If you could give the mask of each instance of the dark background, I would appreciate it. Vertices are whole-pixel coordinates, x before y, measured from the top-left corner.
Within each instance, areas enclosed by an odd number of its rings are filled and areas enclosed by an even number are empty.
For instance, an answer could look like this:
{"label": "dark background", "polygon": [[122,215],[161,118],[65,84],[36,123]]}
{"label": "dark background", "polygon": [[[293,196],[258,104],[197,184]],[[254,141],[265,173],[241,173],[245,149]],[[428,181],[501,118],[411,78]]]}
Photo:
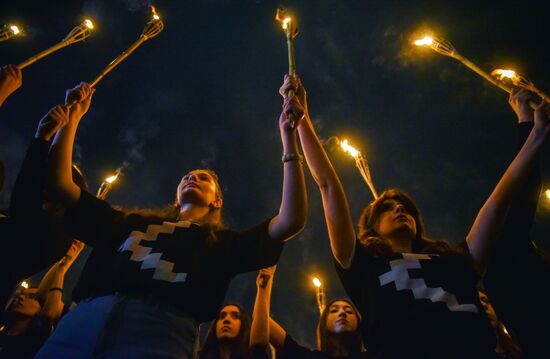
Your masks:
{"label": "dark background", "polygon": [[[274,215],[279,207],[282,183],[281,148],[277,122],[282,101],[277,92],[287,68],[285,39],[273,15],[280,4],[292,9],[298,17],[301,31],[296,42],[297,69],[308,91],[310,111],[320,136],[325,140],[333,136],[346,137],[368,157],[378,191],[391,187],[402,187],[414,197],[424,214],[429,236],[456,244],[463,241],[480,207],[515,154],[515,116],[507,104],[507,95],[454,60],[411,45],[415,33],[428,28],[451,41],[462,54],[488,71],[496,67],[514,67],[533,80],[543,90],[549,91],[547,16],[537,1],[522,1],[513,6],[494,1],[286,1],[163,1],[155,1],[166,27],[158,37],[147,42],[99,84],[91,108],[80,126],[74,158],[82,168],[94,193],[102,179],[126,162],[130,163],[108,200],[125,207],[160,207],[172,201],[181,176],[191,169],[207,166],[219,172],[225,196],[225,218],[231,226],[240,230]],[[0,24],[15,21],[26,28],[26,36],[0,43],[1,64],[18,63],[60,40],[87,15],[93,18],[97,27],[90,39],[59,51],[24,70],[24,85],[0,109],[0,158],[8,168],[8,182],[1,195],[1,204],[8,205],[9,193],[26,148],[43,113],[63,100],[65,89],[90,79],[137,38],[150,15],[143,0],[89,0],[85,1],[35,1],[1,2]],[[311,276],[319,275],[327,286],[328,298],[345,295],[334,272],[318,190],[308,174],[310,213],[306,229],[285,247],[276,276],[271,314],[296,339],[313,346],[317,312]],[[355,219],[372,197],[349,156],[328,145],[327,150],[344,184]],[[227,298],[251,309],[255,293],[255,273],[241,275],[233,282]],[[550,230],[550,202],[542,196],[534,230],[534,237],[542,241]],[[549,186],[548,148],[542,161],[545,187]],[[73,271],[67,280],[71,288],[77,275]],[[74,266],[81,267],[84,256]]]}

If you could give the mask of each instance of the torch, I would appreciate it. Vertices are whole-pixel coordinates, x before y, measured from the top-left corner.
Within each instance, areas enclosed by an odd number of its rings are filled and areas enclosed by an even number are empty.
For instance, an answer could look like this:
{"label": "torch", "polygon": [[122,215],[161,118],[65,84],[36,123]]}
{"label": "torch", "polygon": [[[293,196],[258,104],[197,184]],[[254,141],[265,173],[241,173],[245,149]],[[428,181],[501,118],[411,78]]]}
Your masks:
{"label": "torch", "polygon": [[340,145],[343,150],[351,155],[355,160],[356,166],[364,180],[368,186],[375,200],[378,198],[378,194],[375,188],[372,178],[370,170],[367,159],[356,149],[349,144],[347,138],[342,141],[338,141]]}
{"label": "torch", "polygon": [[[495,77],[499,80],[503,82],[509,81],[514,86],[518,87],[523,88],[536,94],[546,101],[550,103],[550,97],[536,87],[533,82],[522,76],[513,70],[505,69],[496,69],[491,72],[491,75]],[[534,103],[530,103],[531,107],[536,106]]]}
{"label": "torch", "polygon": [[[286,36],[288,53],[288,65],[289,67],[288,72],[289,76],[294,76],[296,71],[295,52],[295,47],[294,40],[298,33],[298,29],[295,22],[284,9],[278,8],[275,19],[282,25],[282,28]],[[294,128],[296,120],[293,114],[290,112],[289,117],[290,126]],[[287,94],[288,97],[294,97],[294,90],[289,90]]]}
{"label": "torch", "polygon": [[116,170],[114,175],[107,177],[101,184],[97,192],[96,197],[103,200],[105,199],[112,188],[113,184],[118,178],[120,174],[120,170]]}
{"label": "torch", "polygon": [[326,296],[325,291],[322,285],[322,282],[316,277],[314,277],[312,281],[313,281],[313,283],[316,288],[316,298],[319,311],[319,312],[321,316],[326,306]]}
{"label": "torch", "polygon": [[494,85],[509,93],[513,87],[491,76],[458,52],[450,42],[441,38],[425,36],[424,38],[414,41],[414,44],[418,46],[429,46],[433,50],[441,54],[455,59],[459,61],[467,67]]}
{"label": "torch", "polygon": [[26,60],[18,65],[19,69],[23,69],[54,52],[70,45],[81,41],[85,39],[91,35],[91,31],[94,26],[91,20],[85,19],[81,24],[71,30],[71,31],[62,41],[51,47]]}
{"label": "torch", "polygon": [[110,63],[107,66],[90,84],[91,87],[95,87],[102,79],[120,63],[133,53],[141,44],[150,39],[158,35],[164,28],[164,24],[159,15],[158,15],[154,6],[151,6],[152,15],[152,19],[148,22],[144,28],[140,37],[127,49]]}
{"label": "torch", "polygon": [[0,30],[0,42],[2,41],[6,41],[11,38],[21,33],[21,30],[15,25],[4,25]]}

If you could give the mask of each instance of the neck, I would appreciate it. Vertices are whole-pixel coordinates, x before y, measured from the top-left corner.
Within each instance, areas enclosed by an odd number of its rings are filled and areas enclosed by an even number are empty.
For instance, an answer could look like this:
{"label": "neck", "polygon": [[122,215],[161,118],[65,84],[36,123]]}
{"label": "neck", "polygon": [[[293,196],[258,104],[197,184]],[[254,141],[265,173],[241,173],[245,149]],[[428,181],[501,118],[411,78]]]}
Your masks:
{"label": "neck", "polygon": [[352,342],[352,336],[350,335],[342,334],[344,335],[327,336],[327,340],[326,353],[331,357],[344,357],[350,355],[350,350]]}
{"label": "neck", "polygon": [[395,237],[388,238],[392,246],[392,250],[393,252],[404,253],[411,253],[412,251],[412,240],[410,237],[394,236]]}
{"label": "neck", "polygon": [[180,220],[187,220],[193,222],[202,222],[209,213],[211,209],[207,206],[199,206],[195,204],[185,204],[181,206],[180,211],[178,218]]}
{"label": "neck", "polygon": [[9,321],[10,322],[5,324],[4,331],[8,336],[17,336],[23,333],[27,328],[30,323],[33,319],[32,317],[21,316],[19,317]]}
{"label": "neck", "polygon": [[231,359],[232,348],[229,345],[225,344],[221,344],[219,348],[220,359]]}

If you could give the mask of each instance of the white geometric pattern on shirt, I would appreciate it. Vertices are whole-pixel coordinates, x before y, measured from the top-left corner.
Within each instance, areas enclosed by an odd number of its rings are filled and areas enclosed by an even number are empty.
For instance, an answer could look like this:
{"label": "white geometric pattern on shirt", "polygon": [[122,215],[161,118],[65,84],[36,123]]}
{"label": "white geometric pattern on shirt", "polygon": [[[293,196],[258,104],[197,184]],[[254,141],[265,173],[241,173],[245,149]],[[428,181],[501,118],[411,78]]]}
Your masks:
{"label": "white geometric pattern on shirt", "polygon": [[433,302],[444,302],[450,311],[459,311],[478,312],[478,308],[473,304],[459,304],[455,295],[449,292],[444,291],[441,287],[431,288],[427,287],[425,280],[421,278],[410,278],[408,269],[416,269],[421,267],[420,259],[427,260],[431,260],[430,255],[418,254],[403,253],[403,259],[399,259],[390,261],[391,270],[379,276],[379,281],[382,286],[394,281],[398,291],[403,290],[411,290],[415,299],[429,299]]}
{"label": "white geometric pattern on shirt", "polygon": [[152,248],[139,245],[141,240],[150,241],[156,241],[159,233],[172,234],[176,227],[187,228],[192,224],[188,221],[181,221],[176,223],[165,222],[161,225],[157,225],[153,224],[148,226],[146,232],[136,231],[132,231],[126,241],[120,246],[119,251],[130,251],[132,254],[129,259],[136,262],[141,262],[141,269],[147,269],[154,268],[153,279],[171,282],[185,282],[188,273],[177,273],[173,272],[174,263],[160,259],[163,253],[150,253]]}

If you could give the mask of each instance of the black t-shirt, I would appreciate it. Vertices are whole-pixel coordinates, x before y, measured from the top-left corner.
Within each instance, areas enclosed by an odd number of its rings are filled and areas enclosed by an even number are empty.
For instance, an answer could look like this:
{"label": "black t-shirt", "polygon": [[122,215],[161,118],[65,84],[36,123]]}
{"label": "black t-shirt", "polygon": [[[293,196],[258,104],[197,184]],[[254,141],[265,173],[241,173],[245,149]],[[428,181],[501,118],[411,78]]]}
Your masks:
{"label": "black t-shirt", "polygon": [[229,282],[235,275],[273,265],[278,261],[283,247],[283,241],[270,238],[268,231],[268,221],[242,232],[224,230],[216,231],[214,239],[206,229],[187,221],[171,222],[156,221],[139,215],[126,215],[86,192],[82,191],[78,205],[66,215],[68,232],[95,248],[86,265],[75,293],[75,300],[118,292],[129,295],[140,296],[171,304],[194,317],[195,321],[202,322],[213,319],[223,302]]}
{"label": "black t-shirt", "polygon": [[277,358],[284,359],[368,359],[367,352],[363,352],[360,354],[341,357],[332,357],[318,350],[312,350],[308,348],[302,346],[297,343],[290,335],[286,334],[285,338],[284,347],[283,351],[277,351]]}
{"label": "black t-shirt", "polygon": [[495,346],[494,334],[480,303],[477,293],[476,285],[479,279],[470,256],[453,252],[441,255],[405,253],[391,253],[376,257],[370,255],[360,243],[356,241],[356,251],[349,270],[345,270],[335,261],[337,271],[343,285],[362,316],[361,326],[364,342],[371,353],[380,353],[385,357],[417,357],[422,353],[429,355],[435,353],[444,353],[448,359],[453,352],[457,358],[468,357],[476,358],[492,352]]}
{"label": "black t-shirt", "polygon": [[0,359],[21,359],[34,358],[35,355],[52,333],[53,329],[52,323],[44,317],[37,317],[30,323],[25,332],[17,336],[9,336],[2,332],[0,332]]}

